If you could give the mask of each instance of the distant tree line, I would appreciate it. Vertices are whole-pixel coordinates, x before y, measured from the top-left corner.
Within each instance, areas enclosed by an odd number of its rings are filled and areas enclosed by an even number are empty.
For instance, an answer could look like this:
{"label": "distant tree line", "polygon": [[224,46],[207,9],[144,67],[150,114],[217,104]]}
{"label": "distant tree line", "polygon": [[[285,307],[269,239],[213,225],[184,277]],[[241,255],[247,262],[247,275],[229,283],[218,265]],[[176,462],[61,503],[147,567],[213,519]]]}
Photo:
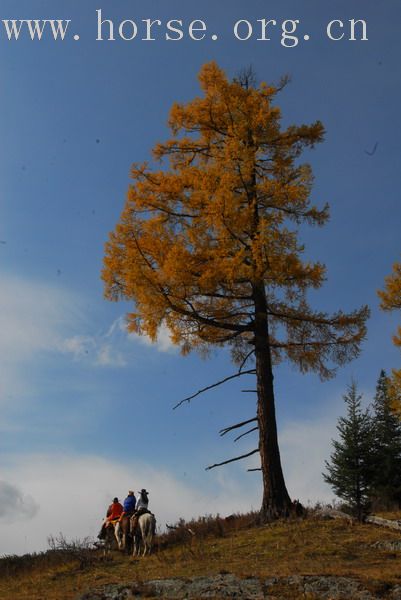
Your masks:
{"label": "distant tree line", "polygon": [[358,393],[357,384],[353,381],[349,386],[344,398],[347,408],[347,416],[339,418],[337,427],[340,439],[332,441],[333,449],[330,460],[325,462],[326,470],[323,474],[325,481],[329,483],[335,493],[359,520],[363,520],[364,516],[372,510],[393,510],[401,507],[401,423],[399,417],[395,414],[390,391],[391,382],[382,369],[377,384],[376,391],[372,405],[366,409],[361,406],[362,395]]}

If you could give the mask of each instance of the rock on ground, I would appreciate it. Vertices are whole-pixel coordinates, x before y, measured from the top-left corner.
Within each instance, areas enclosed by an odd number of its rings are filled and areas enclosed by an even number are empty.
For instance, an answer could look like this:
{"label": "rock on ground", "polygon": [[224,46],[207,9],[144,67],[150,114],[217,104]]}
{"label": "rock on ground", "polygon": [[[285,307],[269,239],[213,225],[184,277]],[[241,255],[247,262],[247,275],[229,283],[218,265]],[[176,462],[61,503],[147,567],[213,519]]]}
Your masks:
{"label": "rock on ground", "polygon": [[304,598],[312,600],[373,600],[380,598],[391,600],[401,600],[401,586],[387,586],[387,590],[381,589],[379,595],[374,594],[365,588],[363,584],[356,579],[344,577],[328,576],[298,576],[270,578],[263,580],[253,577],[242,579],[230,574],[222,574],[215,576],[207,576],[188,579],[173,578],[149,581],[142,584],[135,583],[128,585],[107,585],[80,596],[77,600],[123,600],[159,598],[170,600],[231,599],[254,600],[293,600]]}

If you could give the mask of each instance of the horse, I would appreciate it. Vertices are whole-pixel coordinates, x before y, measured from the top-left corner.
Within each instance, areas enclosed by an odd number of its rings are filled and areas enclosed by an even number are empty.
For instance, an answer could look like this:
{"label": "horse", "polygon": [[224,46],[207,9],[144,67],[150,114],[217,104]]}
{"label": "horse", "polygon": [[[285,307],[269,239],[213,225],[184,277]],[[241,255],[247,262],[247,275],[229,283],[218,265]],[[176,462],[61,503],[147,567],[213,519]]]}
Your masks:
{"label": "horse", "polygon": [[115,533],[115,537],[117,541],[119,550],[123,551],[127,550],[128,551],[131,539],[130,515],[125,515],[116,523],[114,533]]}
{"label": "horse", "polygon": [[104,536],[104,555],[108,554],[112,550],[116,549],[117,545],[119,542],[117,537],[115,534],[116,525],[113,523],[111,521],[105,529]]}
{"label": "horse", "polygon": [[141,541],[144,547],[142,556],[144,556],[151,553],[153,543],[153,539],[156,529],[156,521],[155,517],[152,513],[148,512],[140,515],[137,522],[135,516],[131,517],[130,522],[131,532],[133,543],[133,556],[140,556]]}

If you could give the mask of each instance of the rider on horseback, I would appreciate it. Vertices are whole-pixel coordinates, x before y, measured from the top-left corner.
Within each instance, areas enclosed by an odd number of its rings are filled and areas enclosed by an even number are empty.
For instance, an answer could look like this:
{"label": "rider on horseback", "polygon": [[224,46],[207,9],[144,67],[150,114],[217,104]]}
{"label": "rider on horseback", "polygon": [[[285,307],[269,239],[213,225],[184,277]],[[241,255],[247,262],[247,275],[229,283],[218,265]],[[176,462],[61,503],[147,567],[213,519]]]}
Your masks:
{"label": "rider on horseback", "polygon": [[148,505],[149,501],[148,497],[148,493],[146,489],[142,489],[139,493],[138,499],[136,503],[135,511],[131,520],[131,528],[134,532],[138,523],[139,517],[143,514],[150,512],[148,509]]}
{"label": "rider on horseback", "polygon": [[136,511],[142,510],[142,512],[147,512],[149,500],[148,495],[148,493],[146,489],[142,489],[139,493],[138,491],[139,496],[136,505]]}
{"label": "rider on horseback", "polygon": [[98,535],[98,539],[104,539],[105,535],[105,531],[106,529],[112,521],[119,519],[123,511],[123,507],[119,501],[117,497],[115,497],[112,502],[109,506],[106,513],[106,517],[103,522],[101,529]]}
{"label": "rider on horseback", "polygon": [[128,493],[128,495],[124,501],[123,508],[123,512],[120,518],[120,520],[125,516],[130,516],[134,513],[136,506],[136,498],[133,491],[131,489]]}

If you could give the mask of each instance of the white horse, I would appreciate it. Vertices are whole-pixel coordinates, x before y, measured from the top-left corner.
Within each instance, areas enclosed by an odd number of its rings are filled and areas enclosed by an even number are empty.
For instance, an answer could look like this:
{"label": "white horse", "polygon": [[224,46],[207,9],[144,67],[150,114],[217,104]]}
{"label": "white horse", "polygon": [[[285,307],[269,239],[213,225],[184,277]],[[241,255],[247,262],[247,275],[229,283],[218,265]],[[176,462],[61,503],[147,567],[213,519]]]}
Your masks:
{"label": "white horse", "polygon": [[[142,556],[144,556],[151,553],[156,527],[156,520],[154,515],[148,512],[140,515],[136,527],[135,526],[135,517],[131,517],[131,532],[133,540],[133,556],[139,556],[141,548],[141,541],[143,545],[143,552]],[[134,528],[132,527],[134,522]]]}

